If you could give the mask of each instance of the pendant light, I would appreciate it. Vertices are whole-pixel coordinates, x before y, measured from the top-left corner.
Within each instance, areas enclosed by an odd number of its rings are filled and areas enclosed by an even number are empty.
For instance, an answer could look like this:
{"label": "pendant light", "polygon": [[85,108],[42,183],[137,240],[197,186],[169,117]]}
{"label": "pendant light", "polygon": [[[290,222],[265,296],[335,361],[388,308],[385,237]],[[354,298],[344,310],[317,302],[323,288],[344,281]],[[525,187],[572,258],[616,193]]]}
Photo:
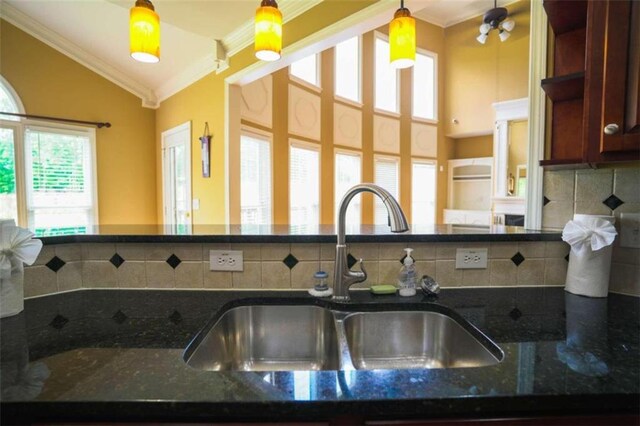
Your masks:
{"label": "pendant light", "polygon": [[400,8],[395,12],[393,20],[389,24],[390,63],[393,68],[399,69],[411,67],[415,63],[416,47],[416,37],[415,20],[408,9],[404,7],[404,0],[401,0]]}
{"label": "pendant light", "polygon": [[480,43],[485,45],[489,32],[494,29],[499,29],[499,39],[503,42],[507,40],[510,36],[510,32],[515,28],[515,21],[509,17],[508,10],[503,7],[497,7],[497,0],[494,0],[494,8],[486,12],[483,17],[483,22],[479,28],[480,35],[475,39]]}
{"label": "pendant light", "polygon": [[256,11],[255,22],[255,54],[258,59],[266,61],[274,61],[280,59],[282,47],[282,15],[275,0],[262,0],[260,6]]}
{"label": "pendant light", "polygon": [[160,22],[158,14],[155,12],[154,7],[150,0],[136,0],[135,6],[130,11],[130,51],[131,57],[137,61],[147,63],[157,63],[160,59]]}

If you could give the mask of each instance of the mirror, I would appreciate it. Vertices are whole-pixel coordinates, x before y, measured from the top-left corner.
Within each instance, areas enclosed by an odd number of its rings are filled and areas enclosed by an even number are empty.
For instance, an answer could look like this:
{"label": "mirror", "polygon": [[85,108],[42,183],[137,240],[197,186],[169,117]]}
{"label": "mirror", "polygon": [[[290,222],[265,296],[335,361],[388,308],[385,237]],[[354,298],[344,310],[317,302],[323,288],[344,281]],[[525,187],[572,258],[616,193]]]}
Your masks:
{"label": "mirror", "polygon": [[[416,18],[418,54],[414,68],[395,72],[388,65],[387,23],[358,36],[350,35],[304,47],[288,57],[290,65],[236,85],[230,86],[229,145],[229,217],[231,223],[260,224],[261,217],[276,224],[306,225],[334,223],[337,206],[345,189],[361,181],[378,183],[397,197],[412,224],[439,224],[446,223],[481,226],[506,222],[509,216],[517,216],[517,224],[523,224],[527,181],[528,143],[529,37],[530,1],[520,0],[506,6],[515,24],[508,37],[500,37],[498,29],[489,33],[482,44],[478,39],[483,12],[472,17],[458,15],[442,1],[422,3],[423,9],[411,11]],[[350,206],[348,223],[386,225],[387,221],[382,205],[367,194]],[[479,164],[488,164],[486,171],[478,175],[456,174],[453,170],[472,170]],[[267,200],[254,189],[268,184],[271,196]],[[270,161],[259,161],[260,155],[268,155]],[[480,195],[469,189],[480,188]],[[494,5],[487,1],[486,10]]]}

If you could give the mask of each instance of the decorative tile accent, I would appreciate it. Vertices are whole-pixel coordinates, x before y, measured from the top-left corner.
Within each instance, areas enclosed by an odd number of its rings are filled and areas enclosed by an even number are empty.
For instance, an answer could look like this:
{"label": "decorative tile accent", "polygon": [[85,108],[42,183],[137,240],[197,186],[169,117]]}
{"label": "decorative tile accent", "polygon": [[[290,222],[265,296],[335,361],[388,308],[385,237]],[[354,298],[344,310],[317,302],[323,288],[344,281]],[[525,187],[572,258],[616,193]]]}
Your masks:
{"label": "decorative tile accent", "polygon": [[522,316],[522,312],[516,307],[509,312],[509,316],[515,321],[516,321]]}
{"label": "decorative tile accent", "polygon": [[517,266],[519,266],[525,259],[523,255],[519,252],[517,252],[512,258],[511,256],[511,261]]}
{"label": "decorative tile accent", "polygon": [[55,272],[58,272],[66,263],[61,259],[57,256],[54,256],[50,261],[46,263],[46,266],[51,270]]}
{"label": "decorative tile accent", "polygon": [[551,200],[549,199],[545,196],[543,198],[543,205],[546,206]]}
{"label": "decorative tile accent", "polygon": [[602,202],[604,204],[611,209],[614,210],[624,203],[625,202],[620,199],[615,195],[613,194],[606,199]]}
{"label": "decorative tile accent", "polygon": [[289,269],[293,269],[298,263],[298,259],[294,256],[291,254],[287,255],[283,260],[283,262]]}
{"label": "decorative tile accent", "polygon": [[173,254],[165,261],[174,269],[182,262],[181,259],[174,254]]}
{"label": "decorative tile accent", "polygon": [[118,310],[112,317],[112,318],[117,324],[121,324],[125,322],[128,318],[126,314],[125,314],[120,310]]}
{"label": "decorative tile accent", "polygon": [[109,261],[117,268],[118,268],[126,261],[117,253],[115,253],[110,259]]}
{"label": "decorative tile accent", "polygon": [[349,269],[350,269],[359,261],[350,253],[348,253],[347,258],[347,264]]}
{"label": "decorative tile accent", "polygon": [[49,324],[49,325],[55,329],[59,330],[63,328],[69,321],[69,319],[63,316],[58,314],[53,319]]}
{"label": "decorative tile accent", "polygon": [[568,262],[569,262],[570,254],[569,253],[563,258]]}
{"label": "decorative tile accent", "polygon": [[182,322],[183,319],[181,314],[176,310],[173,311],[173,312],[168,318],[172,323],[176,325]]}

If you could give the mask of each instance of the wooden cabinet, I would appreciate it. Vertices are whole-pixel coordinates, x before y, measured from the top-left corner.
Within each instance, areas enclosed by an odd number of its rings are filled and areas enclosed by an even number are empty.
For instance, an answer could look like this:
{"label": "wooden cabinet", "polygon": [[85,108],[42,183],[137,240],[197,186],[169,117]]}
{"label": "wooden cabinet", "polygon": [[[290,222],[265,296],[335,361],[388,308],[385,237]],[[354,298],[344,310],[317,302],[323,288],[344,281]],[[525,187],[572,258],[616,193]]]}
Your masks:
{"label": "wooden cabinet", "polygon": [[554,0],[545,0],[543,4],[555,36],[553,56],[553,76],[542,81],[542,86],[552,104],[550,127],[550,145],[547,151],[547,159],[540,161],[543,166],[582,164],[600,164],[621,161],[640,161],[640,2],[629,0],[592,1]]}

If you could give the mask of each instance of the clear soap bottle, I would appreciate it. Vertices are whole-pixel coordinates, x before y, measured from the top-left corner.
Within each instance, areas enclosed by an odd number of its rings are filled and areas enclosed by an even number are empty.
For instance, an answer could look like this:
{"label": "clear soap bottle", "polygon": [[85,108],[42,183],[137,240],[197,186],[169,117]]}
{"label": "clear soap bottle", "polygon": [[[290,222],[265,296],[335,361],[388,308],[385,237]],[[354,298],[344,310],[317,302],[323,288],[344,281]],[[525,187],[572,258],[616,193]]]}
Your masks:
{"label": "clear soap bottle", "polygon": [[414,250],[410,248],[405,248],[406,254],[404,259],[403,264],[398,276],[399,292],[400,296],[414,296],[416,293],[416,272],[414,262],[411,253]]}

